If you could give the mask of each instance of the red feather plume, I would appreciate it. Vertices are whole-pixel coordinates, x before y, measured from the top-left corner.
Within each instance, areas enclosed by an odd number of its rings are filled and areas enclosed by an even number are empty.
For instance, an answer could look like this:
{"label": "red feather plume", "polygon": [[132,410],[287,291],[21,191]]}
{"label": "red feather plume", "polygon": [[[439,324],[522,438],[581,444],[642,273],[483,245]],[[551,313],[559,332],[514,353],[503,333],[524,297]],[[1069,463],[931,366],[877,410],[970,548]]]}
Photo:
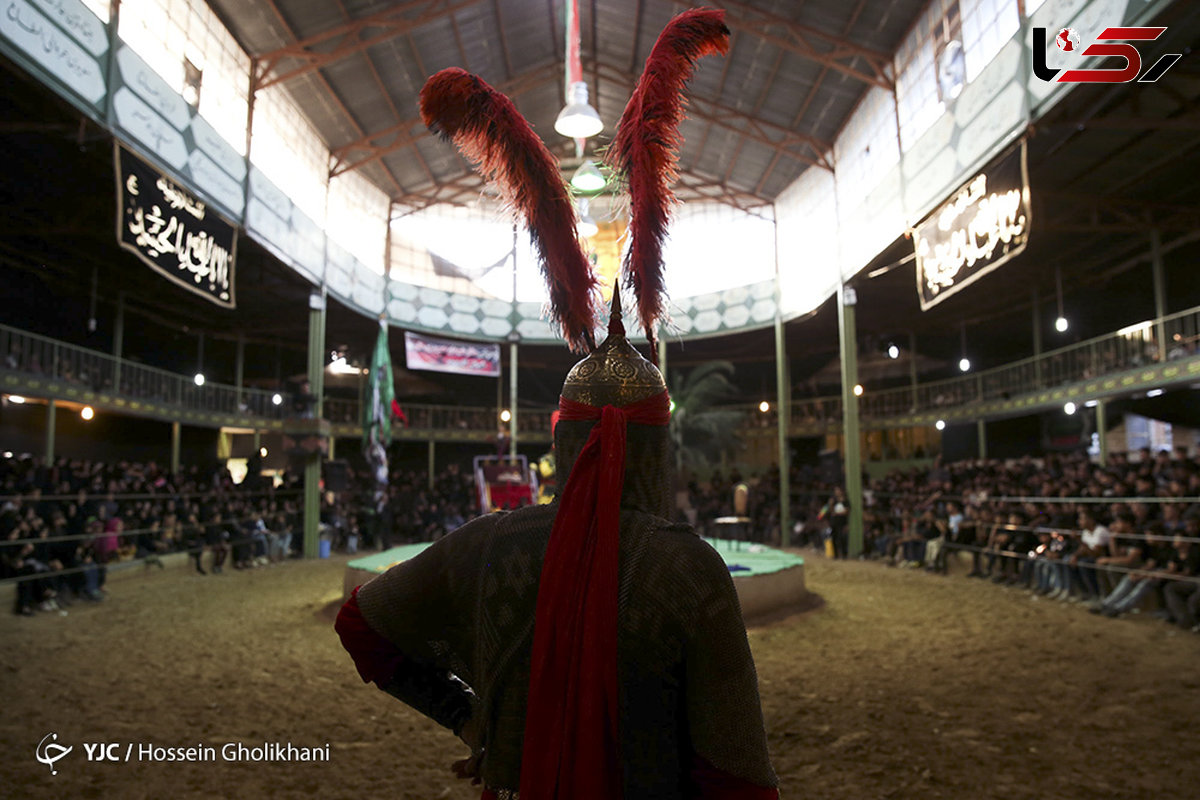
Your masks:
{"label": "red feather plume", "polygon": [[606,153],[606,162],[626,183],[630,199],[631,243],[624,264],[627,281],[634,289],[640,322],[651,343],[651,353],[655,356],[655,324],[664,314],[663,246],[675,198],[670,186],[677,177],[677,150],[682,141],[677,128],[684,116],[685,101],[682,91],[698,59],[709,54],[728,52],[730,30],[725,26],[723,9],[694,9],[679,14],[665,27],[646,61],[642,74],[619,122],[617,135]]}
{"label": "red feather plume", "polygon": [[551,312],[570,348],[578,352],[594,349],[595,293],[597,282],[577,237],[575,211],[558,163],[511,100],[474,75],[459,68],[447,68],[430,77],[419,94],[422,119],[430,130],[451,141],[488,181],[496,185],[507,205],[523,216],[539,254],[540,265],[549,287]]}

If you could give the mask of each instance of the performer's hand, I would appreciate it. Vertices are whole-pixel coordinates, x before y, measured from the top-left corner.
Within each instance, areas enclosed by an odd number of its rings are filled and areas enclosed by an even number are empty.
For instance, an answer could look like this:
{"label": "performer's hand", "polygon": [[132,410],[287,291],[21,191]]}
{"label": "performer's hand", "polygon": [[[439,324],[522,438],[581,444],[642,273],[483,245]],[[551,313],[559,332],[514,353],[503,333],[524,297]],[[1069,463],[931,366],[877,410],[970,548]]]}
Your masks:
{"label": "performer's hand", "polygon": [[481,783],[481,779],[479,773],[482,752],[476,754],[472,754],[469,758],[456,761],[452,764],[452,771],[457,778],[464,779],[470,779],[473,785],[477,785]]}

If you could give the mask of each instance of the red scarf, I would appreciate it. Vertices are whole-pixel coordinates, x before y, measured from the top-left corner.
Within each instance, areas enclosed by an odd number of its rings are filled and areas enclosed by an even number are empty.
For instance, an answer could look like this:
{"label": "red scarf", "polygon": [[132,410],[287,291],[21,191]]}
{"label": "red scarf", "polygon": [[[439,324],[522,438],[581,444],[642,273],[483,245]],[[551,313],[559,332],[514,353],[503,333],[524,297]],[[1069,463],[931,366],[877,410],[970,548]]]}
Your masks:
{"label": "red scarf", "polygon": [[521,800],[611,800],[621,797],[621,771],[618,757],[617,682],[617,588],[618,582],[620,505],[625,467],[626,423],[666,426],[670,418],[668,393],[664,392],[622,408],[609,405],[599,408],[560,398],[560,421],[599,419],[573,466],[562,495],[547,547],[539,585],[520,785]]}

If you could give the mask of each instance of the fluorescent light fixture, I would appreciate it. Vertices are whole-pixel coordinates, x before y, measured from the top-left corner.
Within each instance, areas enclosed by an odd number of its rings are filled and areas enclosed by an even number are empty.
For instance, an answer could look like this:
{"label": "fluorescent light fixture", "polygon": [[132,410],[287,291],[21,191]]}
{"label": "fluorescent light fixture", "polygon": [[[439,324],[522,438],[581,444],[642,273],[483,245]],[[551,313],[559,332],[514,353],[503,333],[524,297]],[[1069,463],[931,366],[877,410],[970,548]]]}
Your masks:
{"label": "fluorescent light fixture", "polygon": [[339,375],[346,375],[363,374],[365,371],[348,364],[343,356],[339,355],[331,362],[328,368],[331,373]]}
{"label": "fluorescent light fixture", "polygon": [[599,232],[599,228],[596,222],[589,214],[589,200],[586,197],[577,199],[577,208],[579,215],[579,219],[577,225],[577,233],[584,238],[590,238],[594,236]]}
{"label": "fluorescent light fixture", "polygon": [[574,173],[570,182],[572,186],[579,191],[588,193],[597,192],[605,188],[607,181],[593,160],[587,159]]}
{"label": "fluorescent light fixture", "polygon": [[9,395],[8,398],[9,402],[16,404],[22,404],[26,403],[26,398],[22,396],[14,395]]}
{"label": "fluorescent light fixture", "polygon": [[593,137],[601,132],[604,126],[597,112],[588,102],[588,90],[586,82],[579,81],[571,84],[568,94],[568,103],[559,114],[554,125],[556,132],[568,138],[576,139]]}
{"label": "fluorescent light fixture", "polygon": [[1164,394],[1164,390],[1160,388],[1156,389],[1153,389],[1146,392],[1146,397],[1151,398],[1160,396]]}
{"label": "fluorescent light fixture", "polygon": [[1092,399],[1094,400],[1089,400],[1085,402],[1085,407],[1092,408],[1098,406],[1099,402],[1100,401]]}

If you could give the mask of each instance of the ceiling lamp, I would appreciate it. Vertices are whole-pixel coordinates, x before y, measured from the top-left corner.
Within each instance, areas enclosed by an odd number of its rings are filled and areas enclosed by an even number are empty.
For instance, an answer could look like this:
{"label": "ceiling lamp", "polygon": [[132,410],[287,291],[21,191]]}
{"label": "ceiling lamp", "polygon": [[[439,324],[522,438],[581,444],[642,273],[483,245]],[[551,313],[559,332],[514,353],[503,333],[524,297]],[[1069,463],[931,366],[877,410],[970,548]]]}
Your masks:
{"label": "ceiling lamp", "polygon": [[578,207],[579,219],[577,225],[578,234],[584,238],[590,238],[594,236],[599,232],[599,228],[593,217],[589,213],[589,205],[587,197],[578,199]]}
{"label": "ceiling lamp", "polygon": [[594,193],[605,188],[607,181],[593,160],[587,159],[574,173],[570,182],[575,189],[581,192]]}
{"label": "ceiling lamp", "polygon": [[567,104],[558,115],[554,126],[557,133],[569,138],[580,139],[596,136],[603,130],[603,123],[598,113],[588,102],[588,89],[585,81],[577,81],[570,84]]}

